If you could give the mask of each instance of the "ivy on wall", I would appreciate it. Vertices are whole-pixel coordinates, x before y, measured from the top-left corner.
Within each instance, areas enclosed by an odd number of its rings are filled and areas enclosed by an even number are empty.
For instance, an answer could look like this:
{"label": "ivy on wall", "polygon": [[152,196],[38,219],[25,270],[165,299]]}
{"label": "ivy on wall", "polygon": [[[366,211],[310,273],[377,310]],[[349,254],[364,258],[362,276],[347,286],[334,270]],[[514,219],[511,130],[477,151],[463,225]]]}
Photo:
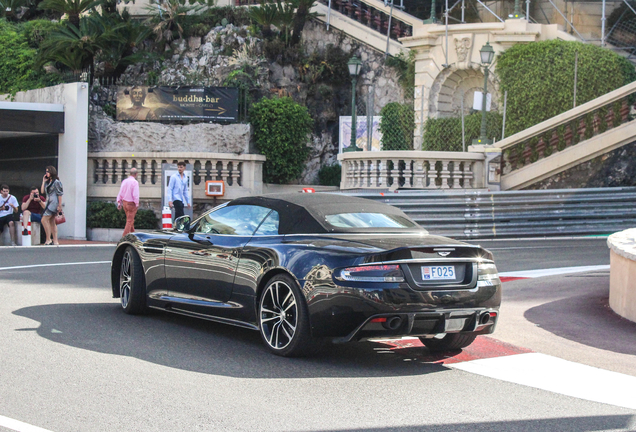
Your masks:
{"label": "ivy on wall", "polygon": [[300,105],[288,97],[264,99],[253,105],[249,115],[253,127],[255,143],[259,150],[267,159],[264,165],[263,177],[265,182],[272,183],[286,184],[299,178],[304,168],[310,150],[307,146],[309,136],[312,130],[313,121],[306,107]]}
{"label": "ivy on wall", "polygon": [[578,72],[576,98],[577,106],[603,95],[635,80],[636,74],[634,67],[629,61],[609,50],[589,44],[556,40],[514,45],[501,54],[497,61],[496,70],[501,83],[500,93],[508,92],[507,103],[506,136],[509,136],[573,108],[575,55],[578,51]]}

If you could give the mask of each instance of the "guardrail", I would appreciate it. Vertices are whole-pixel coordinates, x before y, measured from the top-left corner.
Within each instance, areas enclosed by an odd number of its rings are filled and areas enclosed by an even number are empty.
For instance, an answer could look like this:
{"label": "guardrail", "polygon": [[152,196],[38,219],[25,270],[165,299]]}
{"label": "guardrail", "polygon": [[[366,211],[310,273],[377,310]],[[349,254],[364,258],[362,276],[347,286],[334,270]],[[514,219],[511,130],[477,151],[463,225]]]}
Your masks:
{"label": "guardrail", "polygon": [[159,198],[161,194],[162,174],[161,163],[175,163],[179,161],[185,161],[193,164],[193,198],[205,198],[204,188],[206,180],[224,180],[226,187],[225,198],[234,198],[246,195],[262,193],[262,165],[265,160],[265,156],[252,154],[208,153],[136,152],[134,156],[125,152],[97,152],[88,154],[88,197],[93,198],[113,198],[117,196],[121,182],[127,175],[130,168],[136,167],[138,171],[138,180],[140,184],[140,197],[145,198]]}
{"label": "guardrail", "polygon": [[457,238],[490,238],[595,235],[609,234],[636,226],[636,187],[577,189],[496,192],[482,191],[427,191],[400,191],[396,193],[368,193],[363,191],[349,192],[348,194],[379,201],[398,207],[431,233]]}
{"label": "guardrail", "polygon": [[456,189],[463,188],[468,189],[483,188],[483,170],[485,155],[480,153],[405,151],[364,151],[343,153],[337,155],[342,164],[341,189],[360,188],[399,188]]}

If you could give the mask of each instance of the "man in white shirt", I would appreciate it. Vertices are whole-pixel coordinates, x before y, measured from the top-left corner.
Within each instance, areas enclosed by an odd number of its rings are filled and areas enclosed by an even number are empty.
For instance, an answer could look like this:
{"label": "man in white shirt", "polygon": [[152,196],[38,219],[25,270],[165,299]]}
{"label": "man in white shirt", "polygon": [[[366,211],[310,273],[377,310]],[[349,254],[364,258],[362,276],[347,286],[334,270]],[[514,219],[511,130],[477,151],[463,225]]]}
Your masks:
{"label": "man in white shirt", "polygon": [[171,176],[168,187],[169,206],[175,209],[175,219],[184,215],[184,205],[188,208],[192,207],[188,197],[188,180],[184,173],[186,166],[185,162],[180,161],[177,165],[178,171],[178,175],[174,176]]}
{"label": "man in white shirt", "polygon": [[10,190],[8,185],[4,184],[0,186],[0,234],[4,229],[5,224],[9,226],[12,246],[16,246],[14,222],[14,214],[18,212],[18,202],[16,198],[9,194]]}

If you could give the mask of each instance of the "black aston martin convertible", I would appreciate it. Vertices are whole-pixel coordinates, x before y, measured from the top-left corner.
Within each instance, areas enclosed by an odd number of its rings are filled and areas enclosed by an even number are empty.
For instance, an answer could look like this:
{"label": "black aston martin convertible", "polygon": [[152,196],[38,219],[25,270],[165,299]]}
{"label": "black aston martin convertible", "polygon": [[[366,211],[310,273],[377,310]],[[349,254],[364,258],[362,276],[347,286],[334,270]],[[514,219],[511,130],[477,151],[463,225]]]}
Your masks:
{"label": "black aston martin convertible", "polygon": [[152,308],[236,325],[259,331],[267,348],[276,355],[291,356],[309,354],[326,339],[336,343],[416,335],[431,350],[459,349],[470,345],[477,335],[493,333],[496,324],[501,298],[501,284],[491,253],[485,249],[448,238],[430,235],[399,209],[370,200],[334,194],[296,193],[239,198],[217,207],[192,222],[188,215],[177,219],[174,229],[147,233],[131,233],[120,241],[113,256],[111,274],[113,296],[120,298],[124,313],[137,314]]}

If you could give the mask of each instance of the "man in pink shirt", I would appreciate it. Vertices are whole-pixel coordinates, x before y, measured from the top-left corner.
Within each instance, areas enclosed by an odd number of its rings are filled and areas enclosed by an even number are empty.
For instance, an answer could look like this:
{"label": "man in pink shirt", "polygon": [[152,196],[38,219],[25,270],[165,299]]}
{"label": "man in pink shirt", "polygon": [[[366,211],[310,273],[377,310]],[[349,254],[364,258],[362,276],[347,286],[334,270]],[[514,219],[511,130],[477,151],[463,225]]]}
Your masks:
{"label": "man in pink shirt", "polygon": [[135,167],[131,168],[129,177],[122,181],[121,187],[117,199],[117,205],[118,209],[124,208],[126,216],[126,225],[122,237],[134,231],[134,221],[139,205],[139,185],[136,179],[137,175],[137,171]]}

